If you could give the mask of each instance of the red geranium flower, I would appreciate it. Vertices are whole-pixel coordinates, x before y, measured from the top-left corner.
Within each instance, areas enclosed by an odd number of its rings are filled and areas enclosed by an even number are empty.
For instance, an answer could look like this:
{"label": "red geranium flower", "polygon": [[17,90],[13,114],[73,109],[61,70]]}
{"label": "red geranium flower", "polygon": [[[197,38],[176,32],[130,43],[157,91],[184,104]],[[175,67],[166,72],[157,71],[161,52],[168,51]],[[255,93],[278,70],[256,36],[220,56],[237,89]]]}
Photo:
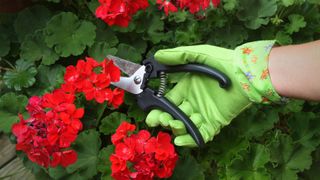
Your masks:
{"label": "red geranium flower", "polygon": [[177,7],[173,4],[172,5],[171,1],[163,0],[157,0],[156,3],[159,4],[159,9],[162,9],[163,8],[166,15],[168,16],[169,12],[176,12],[178,11]]}
{"label": "red geranium flower", "polygon": [[132,16],[139,10],[141,10],[145,9],[149,6],[148,1],[149,0],[99,0],[100,4],[100,5],[96,10],[96,16],[104,21],[109,25],[111,26],[113,25],[117,25],[121,27],[126,27],[128,26]]}
{"label": "red geranium flower", "polygon": [[[123,122],[118,128],[115,133],[112,137],[112,141],[115,146],[115,154],[110,155],[110,160],[112,164],[111,168],[112,172],[112,177],[118,180],[125,179],[133,179],[150,180],[157,177],[160,178],[167,178],[171,176],[175,167],[178,157],[171,142],[171,138],[169,134],[160,131],[156,138],[151,136],[149,132],[145,130],[140,130],[137,134],[133,134],[129,135],[128,132],[134,131],[135,126],[127,122]],[[129,168],[127,165],[129,161],[133,165]],[[134,171],[130,170],[134,169]]]}
{"label": "red geranium flower", "polygon": [[69,149],[67,150],[64,148],[69,148],[72,142],[74,142],[77,137],[78,132],[82,129],[82,124],[80,120],[81,119],[85,111],[81,108],[77,108],[74,104],[74,95],[63,92],[60,88],[52,93],[48,93],[41,97],[31,97],[27,106],[27,109],[30,115],[29,119],[24,120],[21,114],[20,116],[20,121],[12,126],[12,132],[17,138],[16,150],[20,150],[25,152],[30,160],[44,167],[61,165],[65,167],[73,163],[77,160],[77,155],[75,151]]}
{"label": "red geranium flower", "polygon": [[86,100],[94,100],[99,103],[102,103],[106,101],[115,108],[119,107],[123,102],[124,95],[124,91],[116,88],[113,90],[109,88],[110,83],[119,81],[121,73],[119,67],[115,66],[113,62],[107,59],[99,63],[95,60],[87,56],[86,61],[82,60],[79,60],[76,66],[67,66],[64,78],[65,82],[62,86],[62,90],[69,93],[84,93]]}

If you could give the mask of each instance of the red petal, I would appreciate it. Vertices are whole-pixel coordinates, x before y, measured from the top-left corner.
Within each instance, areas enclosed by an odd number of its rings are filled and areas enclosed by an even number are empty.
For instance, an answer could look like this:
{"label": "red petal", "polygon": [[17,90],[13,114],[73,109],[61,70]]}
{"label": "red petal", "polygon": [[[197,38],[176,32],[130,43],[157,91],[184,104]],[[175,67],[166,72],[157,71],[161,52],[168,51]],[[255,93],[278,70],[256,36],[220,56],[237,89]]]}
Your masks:
{"label": "red petal", "polygon": [[61,159],[61,152],[54,152],[52,155],[52,159],[50,163],[50,166],[54,168],[55,167],[60,163]]}
{"label": "red petal", "polygon": [[73,150],[67,150],[65,151],[62,152],[61,164],[60,162],[61,166],[66,167],[69,165],[70,165],[76,162],[77,160],[77,153]]}
{"label": "red petal", "polygon": [[78,108],[73,115],[73,118],[75,118],[79,119],[83,117],[84,113],[84,109],[82,108]]}

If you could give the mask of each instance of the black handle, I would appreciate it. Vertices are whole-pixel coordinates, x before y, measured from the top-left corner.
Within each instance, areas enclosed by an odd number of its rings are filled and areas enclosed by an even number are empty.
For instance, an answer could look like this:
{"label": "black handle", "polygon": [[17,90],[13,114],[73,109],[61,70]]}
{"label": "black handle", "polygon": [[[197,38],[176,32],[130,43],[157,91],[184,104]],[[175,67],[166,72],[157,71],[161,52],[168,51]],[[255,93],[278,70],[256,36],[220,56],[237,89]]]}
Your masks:
{"label": "black handle", "polygon": [[172,115],[175,119],[180,120],[183,122],[188,132],[192,137],[200,148],[204,147],[205,144],[203,138],[198,129],[194,124],[187,116],[185,113],[180,110],[177,106],[173,104],[164,97],[160,97],[156,96],[154,91],[150,88],[146,88],[143,92],[137,95],[137,102],[141,109],[145,111],[149,111],[152,109],[157,108],[167,112]]}
{"label": "black handle", "polygon": [[215,79],[219,82],[220,87],[225,88],[229,87],[231,85],[231,81],[230,80],[225,74],[218,70],[214,68],[205,65],[199,64],[187,64],[181,65],[167,66],[159,63],[152,58],[148,59],[147,59],[142,62],[146,67],[146,71],[150,74],[148,78],[155,78],[159,77],[160,72],[172,73],[175,72],[187,72],[200,73],[208,76]]}

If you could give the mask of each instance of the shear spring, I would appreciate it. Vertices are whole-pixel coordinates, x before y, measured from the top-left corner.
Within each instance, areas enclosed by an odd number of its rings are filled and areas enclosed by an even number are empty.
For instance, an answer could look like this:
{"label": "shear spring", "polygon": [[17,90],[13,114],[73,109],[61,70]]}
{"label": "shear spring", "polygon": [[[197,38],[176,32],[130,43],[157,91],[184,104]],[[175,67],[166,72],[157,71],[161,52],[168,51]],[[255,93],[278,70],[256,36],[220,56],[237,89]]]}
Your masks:
{"label": "shear spring", "polygon": [[162,97],[165,92],[166,88],[167,80],[167,74],[164,72],[160,72],[160,77],[159,75],[160,79],[160,83],[157,94],[156,94],[158,97]]}

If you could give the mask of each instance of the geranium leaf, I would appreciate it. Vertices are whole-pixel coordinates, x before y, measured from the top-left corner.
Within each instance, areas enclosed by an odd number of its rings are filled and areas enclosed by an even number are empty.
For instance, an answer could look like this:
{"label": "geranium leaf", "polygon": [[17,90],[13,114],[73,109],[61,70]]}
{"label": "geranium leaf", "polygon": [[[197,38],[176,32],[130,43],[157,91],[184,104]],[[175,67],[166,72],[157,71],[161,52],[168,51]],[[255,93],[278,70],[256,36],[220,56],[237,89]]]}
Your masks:
{"label": "geranium leaf", "polygon": [[243,113],[238,117],[237,118],[232,125],[238,132],[239,130],[239,134],[244,137],[249,138],[262,136],[266,131],[271,130],[274,126],[275,123],[279,120],[278,111],[274,109],[265,107],[253,107]]}
{"label": "geranium leaf", "polygon": [[61,179],[66,177],[67,175],[68,177],[68,173],[65,168],[61,167],[62,166],[58,166],[54,168],[48,168],[48,173],[51,178],[57,179]]}
{"label": "geranium leaf", "polygon": [[25,107],[27,104],[28,100],[26,96],[22,95],[17,95],[11,92],[5,94],[0,97],[0,131],[2,131],[6,133],[9,133],[13,124],[19,121],[18,114],[21,113],[25,112]]}
{"label": "geranium leaf", "polygon": [[6,29],[0,26],[0,57],[6,56],[9,52],[10,48],[10,40]]}
{"label": "geranium leaf", "polygon": [[63,78],[65,69],[63,66],[59,65],[48,66],[40,65],[38,68],[38,73],[36,76],[37,83],[35,85],[28,89],[28,93],[34,95],[42,95],[45,93],[50,92],[59,87],[63,82]]}
{"label": "geranium leaf", "polygon": [[97,174],[97,167],[98,155],[101,144],[101,142],[98,131],[93,130],[85,130],[79,134],[73,146],[74,150],[77,152],[78,156],[76,163],[71,165],[66,168],[68,173],[73,173],[77,171],[80,175],[81,176],[87,179],[89,179],[93,177],[93,176]]}
{"label": "geranium leaf", "polygon": [[26,9],[20,12],[17,17],[14,23],[14,27],[17,34],[20,42],[23,42],[24,38],[28,35],[34,33],[36,30],[44,28],[47,22],[50,18],[51,17],[51,13],[46,7],[38,5],[34,6]]}
{"label": "geranium leaf", "polygon": [[265,167],[265,165],[269,160],[269,153],[267,149],[267,148],[260,144],[251,144],[250,148],[249,148],[248,152],[246,152],[242,159],[235,160],[232,164],[232,165],[226,167],[225,173],[225,177],[222,178],[225,179],[244,179],[253,180],[257,179],[262,180],[266,180],[270,179],[270,175]]}
{"label": "geranium leaf", "polygon": [[129,60],[133,62],[140,63],[140,62],[142,59],[142,57],[138,50],[132,46],[131,46],[127,44],[120,43],[118,46],[118,51],[116,55],[121,58]]}
{"label": "geranium leaf", "polygon": [[223,8],[227,11],[231,11],[235,9],[238,5],[238,0],[223,0]]}
{"label": "geranium leaf", "polygon": [[295,143],[297,142],[308,148],[312,149],[316,149],[316,148],[320,143],[319,139],[320,137],[320,124],[318,120],[319,117],[315,115],[315,113],[308,112],[308,113],[304,112],[300,112],[293,115],[288,121],[289,126],[291,130],[293,140]]}
{"label": "geranium leaf", "polygon": [[59,0],[46,0],[49,2],[59,3],[61,1]]}
{"label": "geranium leaf", "polygon": [[98,61],[100,61],[104,60],[107,56],[108,55],[114,55],[117,53],[117,49],[115,47],[118,43],[119,41],[117,37],[113,32],[112,30],[102,30],[98,29],[97,31],[97,35],[96,39],[94,43],[89,49],[88,51],[89,55]]}
{"label": "geranium leaf", "polygon": [[290,6],[294,4],[295,0],[281,0],[282,4],[286,7]]}
{"label": "geranium leaf", "polygon": [[292,39],[287,33],[283,31],[279,31],[278,33],[277,31],[276,37],[275,37],[277,41],[277,43],[279,43],[281,45],[287,45],[292,43]]}
{"label": "geranium leaf", "polygon": [[281,109],[281,113],[285,114],[294,113],[300,112],[302,109],[305,101],[301,100],[291,100]]}
{"label": "geranium leaf", "polygon": [[[266,25],[269,21],[269,17],[273,16],[276,12],[277,8],[277,5],[276,0],[258,0],[253,2],[250,0],[240,0],[239,2],[240,8],[239,6],[239,11],[237,14],[238,18],[242,21],[245,21],[245,24],[247,28],[252,29],[257,29],[262,25]],[[256,7],[254,8],[247,8],[249,7]]]}
{"label": "geranium leaf", "polygon": [[69,12],[62,12],[52,18],[48,23],[45,29],[45,42],[49,47],[54,49],[56,53],[63,57],[67,57],[71,55],[80,55],[85,49],[88,45],[90,47],[94,42],[96,35],[95,31],[96,27],[93,23],[87,21],[81,20],[74,14]]}
{"label": "geranium leaf", "polygon": [[128,110],[128,116],[131,118],[135,119],[136,122],[140,122],[146,119],[147,114],[137,106],[130,106]]}
{"label": "geranium leaf", "polygon": [[101,121],[101,125],[99,127],[99,131],[104,134],[107,135],[114,133],[117,128],[121,123],[121,122],[125,121],[130,122],[130,120],[125,114],[118,112],[114,112],[104,117]]}
{"label": "geranium leaf", "polygon": [[108,55],[115,55],[117,53],[117,49],[108,45],[108,43],[104,42],[97,42],[92,45],[88,51],[89,55],[99,62],[104,60],[107,56]]}
{"label": "geranium leaf", "polygon": [[112,145],[108,145],[108,146],[100,150],[99,154],[99,158],[97,167],[98,171],[102,173],[102,179],[112,179],[111,176],[111,163],[109,159],[109,158],[114,151],[114,146]]}
{"label": "geranium leaf", "polygon": [[42,60],[42,64],[46,65],[50,65],[54,63],[59,59],[59,55],[55,53],[55,51],[47,46],[44,41],[43,31],[36,31],[34,34],[27,36],[21,45],[21,50],[20,54],[21,58],[31,61],[35,61]]}
{"label": "geranium leaf", "polygon": [[98,0],[93,0],[89,2],[88,3],[87,5],[92,14],[95,14],[95,12],[97,8],[100,4]]}
{"label": "geranium leaf", "polygon": [[291,14],[291,16],[290,14],[288,18],[290,22],[290,23],[285,26],[286,32],[289,34],[291,34],[295,32],[299,32],[301,28],[304,28],[305,27],[307,23],[305,21],[303,16],[298,14]]}
{"label": "geranium leaf", "polygon": [[274,139],[269,146],[272,165],[269,169],[275,179],[283,180],[286,179],[297,179],[297,173],[306,169],[309,169],[312,163],[311,153],[313,150],[313,148],[301,146],[298,144],[294,144],[290,136],[278,133],[277,132]]}
{"label": "geranium leaf", "polygon": [[[237,25],[232,25],[225,27],[221,28],[217,28],[213,33],[210,33],[210,37],[209,37],[207,42],[208,44],[217,45],[230,48],[234,48],[238,45],[242,43],[248,38],[248,34],[244,27]],[[221,36],[221,34],[224,34],[224,36]]]}
{"label": "geranium leaf", "polygon": [[218,135],[217,136],[210,146],[209,154],[211,154],[212,158],[217,162],[218,166],[225,166],[230,164],[234,161],[238,159],[242,159],[242,152],[247,150],[249,146],[249,141],[245,138],[241,138],[237,132],[233,129],[229,128],[226,128]]}
{"label": "geranium leaf", "polygon": [[169,14],[169,21],[175,21],[177,23],[181,23],[186,21],[188,16],[191,15],[186,11],[177,11],[179,12]]}
{"label": "geranium leaf", "polygon": [[199,27],[197,23],[194,23],[190,24],[187,31],[183,28],[180,29],[180,28],[175,32],[175,36],[176,42],[180,45],[186,45],[197,44],[201,38],[201,34],[198,33],[199,29]]}
{"label": "geranium leaf", "polygon": [[180,179],[187,180],[204,180],[205,178],[203,170],[199,164],[192,155],[187,157],[183,157],[179,159],[173,174],[172,177],[169,178],[169,180],[182,180]]}
{"label": "geranium leaf", "polygon": [[37,70],[32,62],[29,62],[22,59],[21,59],[17,61],[14,69],[6,71],[3,78],[4,80],[4,82],[8,88],[13,88],[17,91],[19,91],[23,88],[26,88],[32,86],[35,82],[35,75],[37,74]]}

